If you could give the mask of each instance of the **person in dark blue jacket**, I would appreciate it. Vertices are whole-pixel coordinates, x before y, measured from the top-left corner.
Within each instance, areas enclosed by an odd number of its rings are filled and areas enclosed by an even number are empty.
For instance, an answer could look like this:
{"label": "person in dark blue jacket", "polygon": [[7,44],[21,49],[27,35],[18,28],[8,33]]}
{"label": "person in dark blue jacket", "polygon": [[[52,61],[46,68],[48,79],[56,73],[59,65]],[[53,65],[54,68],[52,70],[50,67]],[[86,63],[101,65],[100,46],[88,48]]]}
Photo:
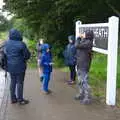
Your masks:
{"label": "person in dark blue jacket", "polygon": [[66,48],[64,52],[65,64],[69,67],[70,71],[70,81],[69,79],[68,84],[74,84],[75,82],[76,73],[75,69],[76,61],[76,49],[74,44],[75,42],[75,36],[73,35],[69,35],[71,36],[68,36],[69,43]]}
{"label": "person in dark blue jacket", "polygon": [[43,75],[43,89],[42,87],[43,92],[47,94],[51,92],[50,91],[48,88],[51,74],[52,70],[52,63],[53,65],[52,61],[52,57],[50,49],[50,46],[48,44],[44,44],[43,46],[42,44],[42,52],[43,50],[40,63],[41,67],[42,65]]}
{"label": "person in dark blue jacket", "polygon": [[[18,30],[14,29],[11,29],[9,32],[9,38],[6,42],[4,47],[4,51],[7,58],[7,67],[6,71],[10,73],[11,81],[10,87],[11,99],[11,103],[17,103],[17,102],[23,105],[29,103],[29,101],[24,99],[23,96],[23,92],[24,78],[26,69],[26,65],[27,61],[30,57],[30,53],[26,46],[24,42],[22,42],[22,38],[23,39],[21,34]],[[17,96],[16,94],[17,91]]]}

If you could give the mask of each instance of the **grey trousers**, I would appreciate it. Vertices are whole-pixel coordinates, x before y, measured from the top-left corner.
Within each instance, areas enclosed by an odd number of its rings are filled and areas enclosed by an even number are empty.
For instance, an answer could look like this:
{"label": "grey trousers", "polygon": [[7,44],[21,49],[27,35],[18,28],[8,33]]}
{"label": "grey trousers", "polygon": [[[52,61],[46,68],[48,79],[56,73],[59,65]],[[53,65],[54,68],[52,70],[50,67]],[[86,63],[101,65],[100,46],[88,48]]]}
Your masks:
{"label": "grey trousers", "polygon": [[79,95],[84,95],[84,97],[89,97],[90,95],[90,87],[88,83],[88,72],[85,72],[87,71],[77,69],[77,73],[78,79],[77,85],[79,90]]}

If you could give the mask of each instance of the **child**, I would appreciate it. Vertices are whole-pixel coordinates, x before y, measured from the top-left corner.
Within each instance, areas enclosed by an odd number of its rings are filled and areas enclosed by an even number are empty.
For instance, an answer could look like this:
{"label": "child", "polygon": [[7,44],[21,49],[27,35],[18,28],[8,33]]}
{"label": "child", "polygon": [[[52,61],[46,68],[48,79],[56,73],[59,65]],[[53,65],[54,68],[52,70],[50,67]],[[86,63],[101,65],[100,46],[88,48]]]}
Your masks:
{"label": "child", "polygon": [[52,63],[53,65],[52,60],[52,56],[50,50],[50,46],[48,44],[44,44],[43,46],[42,44],[42,52],[43,50],[40,63],[41,67],[42,65],[43,75],[43,85],[42,89],[44,93],[49,94],[50,92],[50,90],[48,88],[51,74],[52,70]]}
{"label": "child", "polygon": [[38,65],[38,69],[40,76],[40,80],[42,83],[43,79],[43,75],[42,68],[39,63],[40,63],[42,52],[42,45],[44,44],[44,40],[43,39],[39,39],[39,41],[36,48],[37,48],[37,59]]}
{"label": "child", "polygon": [[68,84],[70,85],[75,83],[76,71],[75,72],[76,59],[75,54],[76,56],[76,49],[74,44],[75,42],[75,38],[72,34],[71,36],[68,36],[68,39],[69,43],[66,48],[64,52],[65,64],[69,67],[70,73],[70,80],[68,80]]}

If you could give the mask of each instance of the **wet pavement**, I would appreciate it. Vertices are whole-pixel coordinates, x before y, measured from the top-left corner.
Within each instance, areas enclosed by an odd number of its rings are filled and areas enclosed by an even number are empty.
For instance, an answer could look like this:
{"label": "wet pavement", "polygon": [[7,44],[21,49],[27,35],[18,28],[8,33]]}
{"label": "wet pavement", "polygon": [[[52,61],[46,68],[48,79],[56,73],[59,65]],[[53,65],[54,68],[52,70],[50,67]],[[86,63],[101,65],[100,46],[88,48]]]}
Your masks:
{"label": "wet pavement", "polygon": [[8,91],[9,81],[10,81],[9,78],[9,74],[8,77],[5,77],[5,71],[1,70],[0,71],[0,120],[4,120],[5,113],[6,111],[6,107],[8,99]]}
{"label": "wet pavement", "polygon": [[0,107],[3,101],[4,92],[6,83],[5,80],[5,72],[1,70],[0,71]]}
{"label": "wet pavement", "polygon": [[24,90],[25,98],[28,98],[30,100],[30,104],[23,106],[21,106],[17,104],[13,105],[9,103],[11,102],[9,100],[8,103],[6,107],[6,112],[4,120],[120,120],[120,109],[112,107],[109,107],[99,102],[94,102],[90,105],[81,105],[79,101],[75,101],[74,98],[75,92],[76,94],[75,86],[73,87],[68,86],[65,82],[66,79],[67,81],[68,75],[69,74],[61,72],[58,70],[54,70],[51,79],[50,84],[50,88],[53,92],[49,95],[45,95],[41,93],[40,88],[41,88],[40,85],[39,76],[36,70],[28,70],[26,74],[25,83],[25,88]]}

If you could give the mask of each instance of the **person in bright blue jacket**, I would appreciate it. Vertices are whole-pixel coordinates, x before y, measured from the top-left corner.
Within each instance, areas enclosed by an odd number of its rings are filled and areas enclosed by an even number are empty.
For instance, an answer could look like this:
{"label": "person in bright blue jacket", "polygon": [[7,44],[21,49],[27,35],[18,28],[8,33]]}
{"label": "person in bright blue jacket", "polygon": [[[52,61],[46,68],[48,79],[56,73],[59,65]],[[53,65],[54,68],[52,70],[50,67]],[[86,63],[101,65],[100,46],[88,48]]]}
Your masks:
{"label": "person in bright blue jacket", "polygon": [[41,58],[40,65],[42,66],[43,74],[43,87],[42,88],[43,92],[47,94],[50,93],[49,87],[48,89],[51,74],[52,70],[52,63],[53,65],[52,60],[52,55],[50,50],[50,46],[48,44],[44,44],[43,46],[42,44],[42,50],[43,52]]}
{"label": "person in bright blue jacket", "polygon": [[11,29],[9,32],[9,38],[6,42],[4,48],[4,52],[7,58],[7,66],[6,71],[10,73],[11,81],[10,87],[11,99],[11,103],[17,103],[17,102],[23,105],[29,103],[29,101],[24,99],[23,96],[23,90],[24,80],[26,68],[27,67],[26,65],[27,61],[30,57],[30,53],[25,44],[22,40],[23,38],[21,34],[18,30],[14,29]]}

